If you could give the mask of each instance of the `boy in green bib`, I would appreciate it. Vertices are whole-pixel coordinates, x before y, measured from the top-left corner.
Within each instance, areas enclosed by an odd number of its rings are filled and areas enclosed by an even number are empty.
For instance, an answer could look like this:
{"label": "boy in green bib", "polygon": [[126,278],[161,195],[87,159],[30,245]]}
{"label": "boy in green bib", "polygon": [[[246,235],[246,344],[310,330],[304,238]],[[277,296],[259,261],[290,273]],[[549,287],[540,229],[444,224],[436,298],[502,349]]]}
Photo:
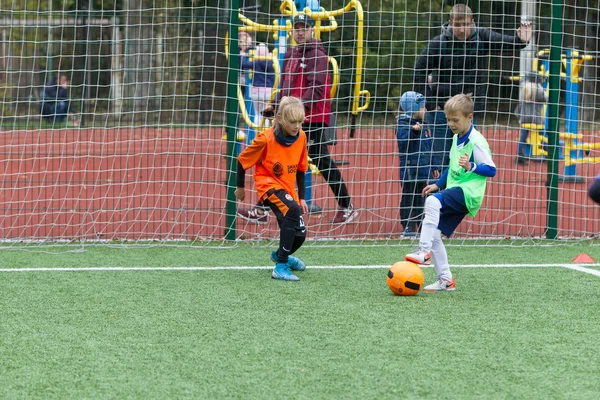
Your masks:
{"label": "boy in green bib", "polygon": [[475,216],[481,207],[485,191],[487,178],[496,176],[496,169],[488,143],[481,133],[472,124],[474,105],[470,95],[459,94],[454,96],[445,103],[444,109],[449,127],[454,134],[450,154],[449,166],[435,184],[428,185],[423,189],[422,196],[428,196],[425,201],[422,230],[418,249],[405,256],[405,260],[420,264],[429,265],[432,258],[438,278],[436,282],[423,288],[423,292],[451,291],[456,289],[456,283],[450,271],[447,254],[441,234],[449,238],[466,215]]}

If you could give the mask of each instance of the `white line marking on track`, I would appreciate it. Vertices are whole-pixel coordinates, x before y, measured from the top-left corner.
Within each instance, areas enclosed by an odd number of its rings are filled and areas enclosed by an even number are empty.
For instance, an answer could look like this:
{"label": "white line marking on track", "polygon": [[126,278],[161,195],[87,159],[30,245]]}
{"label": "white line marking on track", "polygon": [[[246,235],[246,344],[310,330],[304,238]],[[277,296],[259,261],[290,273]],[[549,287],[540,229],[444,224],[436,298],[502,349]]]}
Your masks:
{"label": "white line marking on track", "polygon": [[[96,272],[119,271],[208,271],[231,270],[259,270],[272,269],[272,266],[226,266],[204,267],[199,266],[177,267],[141,267],[137,266],[127,267],[50,267],[8,268],[1,268],[0,272]],[[451,268],[538,268],[561,267],[588,273],[595,275],[600,276],[600,271],[586,268],[578,264],[568,265],[560,264],[468,264],[466,265],[452,265]],[[389,268],[389,265],[366,265],[362,266],[350,265],[339,265],[337,266],[309,266],[308,269],[382,269]],[[600,267],[600,263],[595,264],[586,264],[587,267]],[[424,266],[428,269],[432,266]]]}

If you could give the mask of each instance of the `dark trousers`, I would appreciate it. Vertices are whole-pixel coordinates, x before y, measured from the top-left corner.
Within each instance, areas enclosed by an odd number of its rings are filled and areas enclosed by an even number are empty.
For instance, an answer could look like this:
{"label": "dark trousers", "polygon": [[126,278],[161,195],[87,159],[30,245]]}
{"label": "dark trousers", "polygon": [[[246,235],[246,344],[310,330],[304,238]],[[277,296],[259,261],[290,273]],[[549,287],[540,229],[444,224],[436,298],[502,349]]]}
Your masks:
{"label": "dark trousers", "polygon": [[520,140],[519,138],[518,149],[518,155],[523,156],[526,154],[527,144],[527,139],[529,135],[529,130],[527,129],[521,129]]}
{"label": "dark trousers", "polygon": [[403,226],[403,228],[417,232],[422,221],[423,217],[425,199],[422,195],[422,191],[427,184],[427,181],[411,181],[402,181],[402,193],[400,205],[400,221]]}
{"label": "dark trousers", "polygon": [[45,119],[56,122],[62,122],[66,120],[68,115],[72,110],[71,104],[69,100],[52,100],[48,101],[45,101],[42,106],[42,114]]}
{"label": "dark trousers", "polygon": [[306,239],[307,231],[302,216],[302,211],[300,206],[284,189],[275,190],[273,189],[268,191],[263,201],[265,206],[268,206],[275,213],[280,230],[280,244],[277,253],[278,262],[283,263],[287,263],[290,255],[300,248]]}
{"label": "dark trousers", "polygon": [[308,155],[312,161],[318,168],[327,183],[330,187],[340,208],[348,208],[352,202],[346,185],[343,179],[340,171],[329,153],[328,146],[325,142],[325,130],[326,126],[322,123],[311,123],[303,126],[303,129],[307,135],[308,143]]}
{"label": "dark trousers", "polygon": [[434,110],[432,111],[428,111],[425,116],[425,124],[429,127],[433,141],[433,149],[435,156],[436,154],[441,163],[442,170],[446,169],[449,163],[449,154],[452,144],[453,132],[449,129],[446,116],[444,110]]}

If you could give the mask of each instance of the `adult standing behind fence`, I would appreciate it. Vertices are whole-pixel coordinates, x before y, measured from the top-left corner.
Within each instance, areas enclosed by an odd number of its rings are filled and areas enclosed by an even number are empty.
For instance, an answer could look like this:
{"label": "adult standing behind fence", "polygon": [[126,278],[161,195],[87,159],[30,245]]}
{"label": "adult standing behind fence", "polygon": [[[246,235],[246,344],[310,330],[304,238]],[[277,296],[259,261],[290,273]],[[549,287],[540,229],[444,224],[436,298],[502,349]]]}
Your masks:
{"label": "adult standing behind fence", "polygon": [[[347,187],[337,166],[330,155],[325,138],[325,132],[330,122],[331,113],[330,92],[330,80],[328,68],[328,54],[320,41],[314,38],[314,19],[304,14],[300,14],[293,18],[292,34],[297,46],[289,48],[284,57],[283,68],[279,94],[273,105],[264,110],[265,116],[272,116],[277,106],[277,101],[286,96],[299,97],[303,102],[306,114],[306,119],[303,127],[308,139],[308,154],[312,161],[318,168],[322,175],[329,185],[337,201],[339,208],[332,222],[338,224],[349,223],[357,217],[358,213],[353,207]],[[259,207],[252,210],[238,210],[238,216],[261,223],[266,218]]]}
{"label": "adult standing behind fence", "polygon": [[531,22],[523,21],[514,36],[500,34],[489,29],[476,26],[471,9],[466,4],[457,4],[451,9],[448,22],[442,26],[442,33],[431,40],[415,62],[414,91],[426,94],[428,111],[425,122],[431,127],[434,140],[434,148],[442,160],[443,167],[448,166],[448,156],[452,141],[452,132],[448,129],[443,107],[447,100],[457,94],[473,94],[475,105],[475,120],[483,120],[482,112],[486,108],[488,55],[495,51],[502,52],[523,49],[532,38]]}

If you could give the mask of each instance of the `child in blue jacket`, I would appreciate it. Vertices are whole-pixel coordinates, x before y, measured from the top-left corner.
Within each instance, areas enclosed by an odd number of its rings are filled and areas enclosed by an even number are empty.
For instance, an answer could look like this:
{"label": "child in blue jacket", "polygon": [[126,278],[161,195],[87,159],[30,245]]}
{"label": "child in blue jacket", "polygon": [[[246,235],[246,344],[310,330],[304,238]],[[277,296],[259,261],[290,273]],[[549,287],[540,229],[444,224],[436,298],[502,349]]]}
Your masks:
{"label": "child in blue jacket", "polygon": [[422,194],[423,188],[428,185],[430,179],[439,179],[441,166],[439,159],[433,151],[433,141],[428,129],[422,125],[426,110],[425,104],[426,100],[422,94],[412,91],[408,91],[401,96],[400,105],[403,112],[398,118],[396,134],[400,161],[400,180],[402,187],[402,195],[400,205],[400,220],[403,227],[405,236],[414,236],[418,231],[423,217],[424,201]]}
{"label": "child in blue jacket", "polygon": [[252,70],[252,83],[250,89],[250,97],[253,102],[255,115],[253,123],[262,127],[263,112],[271,98],[275,77],[275,72],[271,58],[272,56],[266,44],[260,43],[255,48],[254,60],[251,61],[247,53],[241,52],[241,67],[245,70]]}

